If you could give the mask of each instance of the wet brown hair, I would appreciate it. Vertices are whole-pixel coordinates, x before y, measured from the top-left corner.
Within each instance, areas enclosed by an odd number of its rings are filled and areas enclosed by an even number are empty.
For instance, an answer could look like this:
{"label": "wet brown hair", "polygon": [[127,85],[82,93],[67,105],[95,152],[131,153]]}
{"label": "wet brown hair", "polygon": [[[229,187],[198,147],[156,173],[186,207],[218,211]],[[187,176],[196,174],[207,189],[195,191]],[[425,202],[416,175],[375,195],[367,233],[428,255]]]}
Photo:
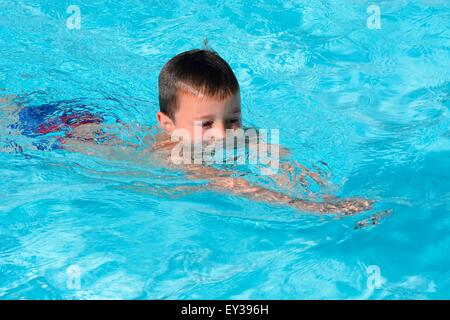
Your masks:
{"label": "wet brown hair", "polygon": [[239,85],[235,75],[228,63],[215,52],[211,50],[195,49],[178,54],[167,62],[162,69],[160,73],[158,83],[160,111],[164,113],[173,120],[175,119],[175,114],[178,110],[177,95],[180,91],[189,92],[196,95],[204,95],[210,97],[217,97],[220,99],[224,99],[231,95],[236,93],[239,89]]}

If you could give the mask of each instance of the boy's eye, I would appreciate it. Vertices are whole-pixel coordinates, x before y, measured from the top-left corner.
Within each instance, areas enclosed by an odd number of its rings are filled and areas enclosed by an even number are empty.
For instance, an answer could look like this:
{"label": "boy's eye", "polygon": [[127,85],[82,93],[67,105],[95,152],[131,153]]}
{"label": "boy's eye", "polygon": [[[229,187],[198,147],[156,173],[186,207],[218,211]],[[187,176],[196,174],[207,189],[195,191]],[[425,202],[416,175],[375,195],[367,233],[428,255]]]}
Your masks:
{"label": "boy's eye", "polygon": [[236,118],[232,118],[234,119],[228,119],[227,122],[228,125],[238,125],[240,122],[240,120]]}
{"label": "boy's eye", "polygon": [[211,127],[213,125],[213,121],[206,121],[202,123],[202,127],[204,128]]}

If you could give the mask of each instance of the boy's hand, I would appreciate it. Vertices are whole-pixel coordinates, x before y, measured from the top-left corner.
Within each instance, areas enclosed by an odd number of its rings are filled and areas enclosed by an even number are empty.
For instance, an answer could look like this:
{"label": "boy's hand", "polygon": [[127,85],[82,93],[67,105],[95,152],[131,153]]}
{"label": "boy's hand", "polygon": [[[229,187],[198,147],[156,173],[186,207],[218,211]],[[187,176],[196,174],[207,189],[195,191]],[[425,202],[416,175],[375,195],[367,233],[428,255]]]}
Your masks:
{"label": "boy's hand", "polygon": [[373,201],[364,199],[356,198],[351,198],[349,199],[328,201],[326,202],[313,202],[302,200],[293,200],[289,202],[294,208],[305,211],[311,211],[321,213],[340,213],[346,215],[353,215],[357,213],[371,209]]}
{"label": "boy's hand", "polygon": [[365,199],[357,198],[353,198],[348,199],[340,200],[334,203],[325,203],[326,211],[331,212],[342,213],[345,215],[353,215],[360,212],[368,210],[372,208],[372,203],[375,201]]}

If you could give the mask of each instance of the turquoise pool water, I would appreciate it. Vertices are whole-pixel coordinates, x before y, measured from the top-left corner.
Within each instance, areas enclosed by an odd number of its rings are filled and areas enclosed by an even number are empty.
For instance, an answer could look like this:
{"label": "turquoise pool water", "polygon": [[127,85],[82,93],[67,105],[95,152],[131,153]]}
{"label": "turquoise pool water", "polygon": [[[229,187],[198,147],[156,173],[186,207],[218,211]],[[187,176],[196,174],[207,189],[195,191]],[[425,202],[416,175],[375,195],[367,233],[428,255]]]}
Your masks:
{"label": "turquoise pool water", "polygon": [[[36,138],[25,137],[11,129],[8,115],[0,119],[0,299],[248,299],[411,299],[450,298],[450,141],[450,5],[445,1],[376,1],[381,11],[381,30],[367,27],[369,1],[98,1],[0,0],[0,96],[17,95],[16,102],[29,106],[66,100],[61,109],[82,104],[92,112],[130,124],[119,131],[125,138],[140,144],[146,126],[155,124],[154,114],[157,109],[157,76],[162,65],[176,53],[203,45],[203,38],[231,64],[241,84],[244,124],[280,129],[281,143],[292,151],[292,158],[310,167],[326,161],[335,196],[361,196],[378,201],[372,211],[351,217],[321,217],[206,190],[180,194],[177,187],[189,184],[180,173],[166,171],[154,163],[144,164],[125,159],[113,161],[63,150],[36,150],[30,146]],[[387,208],[394,211],[374,226],[355,230],[357,222]],[[71,28],[67,8],[75,3],[81,11],[80,29]],[[0,112],[7,113],[11,106],[3,101]]]}

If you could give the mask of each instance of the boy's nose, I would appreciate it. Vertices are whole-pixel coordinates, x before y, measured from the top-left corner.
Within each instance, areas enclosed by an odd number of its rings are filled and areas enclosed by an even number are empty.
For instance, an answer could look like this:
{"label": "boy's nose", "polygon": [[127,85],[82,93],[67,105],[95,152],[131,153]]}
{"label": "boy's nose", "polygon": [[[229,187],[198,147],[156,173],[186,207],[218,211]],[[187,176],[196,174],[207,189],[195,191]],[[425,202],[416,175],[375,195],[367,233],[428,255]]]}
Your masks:
{"label": "boy's nose", "polygon": [[219,133],[220,131],[221,136],[220,136],[216,138],[223,139],[225,138],[225,127],[223,122],[221,121],[216,121],[216,123],[214,125],[214,130],[215,128],[218,132]]}

